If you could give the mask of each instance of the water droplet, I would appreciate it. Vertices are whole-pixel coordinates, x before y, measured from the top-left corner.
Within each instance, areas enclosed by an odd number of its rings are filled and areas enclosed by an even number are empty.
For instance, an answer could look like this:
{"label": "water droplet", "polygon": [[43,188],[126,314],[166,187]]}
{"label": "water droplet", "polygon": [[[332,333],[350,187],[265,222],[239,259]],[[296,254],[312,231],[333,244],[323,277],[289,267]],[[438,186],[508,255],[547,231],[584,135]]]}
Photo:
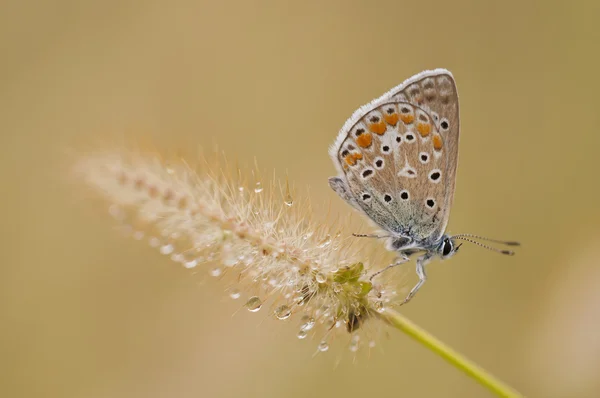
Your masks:
{"label": "water droplet", "polygon": [[317,248],[324,248],[331,244],[332,240],[330,235],[328,234],[318,243]]}
{"label": "water droplet", "polygon": [[214,277],[217,277],[221,275],[222,273],[222,272],[221,268],[217,267],[215,267],[210,270],[210,275]]}
{"label": "water droplet", "polygon": [[160,245],[160,241],[159,239],[155,237],[151,237],[149,240],[149,245],[152,247],[158,247]]}
{"label": "water droplet", "polygon": [[235,266],[238,263],[239,259],[232,252],[228,251],[222,253],[222,261],[223,265],[227,267],[231,267]]}
{"label": "water droplet", "polygon": [[231,290],[229,295],[233,300],[237,299],[241,297],[241,294],[239,290],[238,289],[234,289],[232,290]]}
{"label": "water droplet", "polygon": [[306,331],[310,330],[314,327],[315,323],[315,319],[307,315],[306,315],[302,317],[301,322],[301,330]]}
{"label": "water droplet", "polygon": [[261,182],[257,182],[255,186],[254,192],[257,193],[259,193],[263,191],[263,188]]}
{"label": "water droplet", "polygon": [[307,332],[303,330],[300,330],[297,334],[297,338],[300,339],[305,339],[307,336]]}
{"label": "water droplet", "polygon": [[288,207],[291,207],[293,203],[293,199],[291,195],[289,185],[289,183],[286,179],[286,192],[284,202]]}
{"label": "water droplet", "polygon": [[321,341],[319,345],[318,344],[318,349],[320,352],[324,352],[328,350],[329,348],[329,346],[327,342],[325,341]]}
{"label": "water droplet", "polygon": [[260,310],[262,306],[262,302],[259,297],[255,296],[253,296],[246,302],[246,306],[249,311],[252,312],[256,312]]}
{"label": "water droplet", "polygon": [[368,344],[369,348],[374,348],[376,344],[375,341],[371,340]]}
{"label": "water droplet", "polygon": [[342,291],[342,287],[341,284],[336,282],[336,283],[333,284],[333,291],[336,293],[340,293]]}
{"label": "water droplet", "polygon": [[169,244],[168,244],[161,246],[159,250],[161,254],[167,255],[171,254],[174,250],[174,249],[173,245]]}
{"label": "water droplet", "polygon": [[356,342],[351,342],[349,346],[350,351],[353,352],[357,352],[359,348],[359,344],[357,340]]}
{"label": "water droplet", "polygon": [[382,313],[385,311],[385,307],[383,302],[381,301],[376,301],[374,304],[374,306],[377,312]]}
{"label": "water droplet", "polygon": [[323,273],[322,272],[318,272],[315,276],[316,281],[321,284],[326,282],[327,280],[327,276]]}
{"label": "water droplet", "polygon": [[183,262],[183,266],[186,268],[190,269],[196,267],[198,263],[198,260],[196,259],[191,259],[193,260],[185,261]]}
{"label": "water droplet", "polygon": [[184,260],[184,255],[180,253],[173,253],[171,256],[171,260],[173,260],[175,262],[183,262]]}
{"label": "water droplet", "polygon": [[291,315],[291,309],[286,305],[281,305],[275,310],[275,314],[276,316],[279,320],[283,320],[288,319]]}

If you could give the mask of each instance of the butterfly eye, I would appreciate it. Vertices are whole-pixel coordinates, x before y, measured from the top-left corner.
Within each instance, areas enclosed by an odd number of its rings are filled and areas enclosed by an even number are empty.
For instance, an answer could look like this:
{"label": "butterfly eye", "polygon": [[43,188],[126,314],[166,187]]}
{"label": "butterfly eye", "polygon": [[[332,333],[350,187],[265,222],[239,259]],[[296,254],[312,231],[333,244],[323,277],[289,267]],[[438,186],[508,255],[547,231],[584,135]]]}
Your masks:
{"label": "butterfly eye", "polygon": [[453,246],[452,242],[448,239],[445,239],[443,243],[442,251],[442,255],[444,256],[448,256],[452,252]]}

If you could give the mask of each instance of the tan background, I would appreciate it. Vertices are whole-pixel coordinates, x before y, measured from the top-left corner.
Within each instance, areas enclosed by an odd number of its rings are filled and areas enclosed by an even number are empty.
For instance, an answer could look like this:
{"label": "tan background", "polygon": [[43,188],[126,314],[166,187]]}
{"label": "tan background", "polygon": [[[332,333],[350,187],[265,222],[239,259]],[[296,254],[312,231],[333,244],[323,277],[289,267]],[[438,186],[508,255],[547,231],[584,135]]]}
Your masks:
{"label": "tan background", "polygon": [[470,232],[523,241],[524,246],[513,259],[466,246],[457,258],[430,266],[430,280],[415,301],[404,309],[406,315],[528,395],[544,397],[592,397],[600,395],[600,306],[599,115],[599,2],[445,1],[285,2],[119,1],[13,1],[0,4],[0,138],[2,233],[0,256],[0,395],[8,397],[473,397],[488,396],[485,390],[401,334],[392,332],[367,359],[334,367],[338,352],[312,357],[316,343],[295,339],[296,326],[266,319],[266,314],[238,311],[241,303],[229,300],[220,284],[208,278],[194,278],[145,246],[119,237],[105,213],[87,205],[64,173],[64,149],[91,142],[104,143],[116,135],[141,134],[164,151],[216,142],[235,158],[249,161],[256,155],[262,166],[285,172],[299,185],[310,185],[315,202],[332,201],[343,216],[351,211],[330,192],[325,180],[335,172],[326,151],[342,124],[355,108],[424,68],[446,67],[456,75],[461,99],[462,135],[457,191],[450,224],[451,232]]}

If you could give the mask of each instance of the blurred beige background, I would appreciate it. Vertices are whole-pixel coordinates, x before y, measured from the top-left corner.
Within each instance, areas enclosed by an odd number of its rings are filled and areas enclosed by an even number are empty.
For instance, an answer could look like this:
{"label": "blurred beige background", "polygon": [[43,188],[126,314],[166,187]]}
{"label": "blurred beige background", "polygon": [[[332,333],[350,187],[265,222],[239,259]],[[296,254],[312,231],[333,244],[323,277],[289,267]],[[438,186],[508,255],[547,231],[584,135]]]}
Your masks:
{"label": "blurred beige background", "polygon": [[351,211],[327,188],[327,178],[335,173],[326,151],[342,124],[354,109],[423,69],[446,67],[456,75],[461,101],[462,133],[457,190],[449,230],[523,241],[517,257],[507,258],[473,247],[465,247],[453,260],[429,266],[430,281],[403,313],[530,397],[595,397],[600,395],[600,221],[598,81],[599,9],[597,1],[546,2],[408,1],[359,2],[137,1],[12,1],[0,4],[0,154],[2,186],[2,244],[0,268],[0,395],[8,397],[471,397],[490,396],[479,385],[394,330],[369,357],[352,364],[347,358],[335,369],[336,351],[312,358],[316,342],[297,341],[294,327],[240,310],[241,303],[229,300],[222,285],[204,277],[195,278],[145,246],[118,236],[104,211],[82,201],[81,190],[67,177],[63,150],[134,133],[166,151],[217,143],[232,157],[250,162],[255,155],[263,167],[285,173],[299,186],[310,185],[314,202],[331,201],[343,216]]}

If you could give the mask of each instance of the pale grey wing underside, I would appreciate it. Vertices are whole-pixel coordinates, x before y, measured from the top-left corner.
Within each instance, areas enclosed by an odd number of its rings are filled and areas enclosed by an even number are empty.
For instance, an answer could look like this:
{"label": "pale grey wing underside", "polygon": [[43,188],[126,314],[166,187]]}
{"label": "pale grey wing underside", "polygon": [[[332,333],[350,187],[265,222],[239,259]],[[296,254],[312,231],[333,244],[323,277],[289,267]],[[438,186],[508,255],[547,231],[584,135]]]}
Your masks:
{"label": "pale grey wing underside", "polygon": [[408,236],[419,242],[437,240],[443,233],[446,227],[453,198],[458,157],[459,125],[459,109],[457,91],[453,77],[447,70],[438,70],[419,74],[357,111],[343,128],[331,152],[341,175],[330,180],[330,184],[342,198],[364,213],[379,226],[397,235]]}

